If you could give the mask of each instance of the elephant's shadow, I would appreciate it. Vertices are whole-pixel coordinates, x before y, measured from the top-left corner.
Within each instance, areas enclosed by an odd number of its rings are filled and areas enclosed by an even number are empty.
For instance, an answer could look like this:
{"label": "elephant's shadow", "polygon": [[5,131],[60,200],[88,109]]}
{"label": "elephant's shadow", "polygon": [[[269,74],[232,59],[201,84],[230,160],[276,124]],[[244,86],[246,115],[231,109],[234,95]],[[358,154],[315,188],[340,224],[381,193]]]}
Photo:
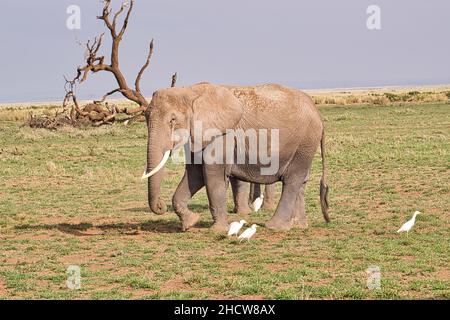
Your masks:
{"label": "elephant's shadow", "polygon": [[[75,224],[69,223],[45,224],[32,225],[26,224],[16,226],[15,229],[20,230],[36,231],[41,230],[58,230],[64,233],[76,236],[92,236],[111,233],[118,233],[124,235],[137,235],[141,232],[160,233],[182,233],[180,221],[176,220],[155,219],[150,221],[133,223],[108,223],[95,225],[89,222],[84,222]],[[198,228],[208,228],[212,225],[212,221],[199,221],[195,227]],[[208,209],[208,206],[202,205],[193,205],[189,207],[194,211],[203,211]],[[142,212],[149,213],[148,207],[143,208],[136,208],[126,209],[126,211],[133,212]],[[169,206],[169,212],[171,209]]]}
{"label": "elephant's shadow", "polygon": [[[137,235],[141,232],[158,233],[178,233],[182,232],[180,223],[178,219],[174,220],[157,219],[149,221],[134,223],[108,223],[95,225],[95,224],[88,222],[83,222],[74,224],[70,223],[43,224],[31,225],[27,224],[19,225],[14,228],[17,230],[29,231],[48,230],[58,230],[64,233],[76,236],[93,236],[111,233],[118,233],[122,235]],[[188,207],[195,212],[202,212],[209,211],[208,205],[197,204],[193,204]],[[123,210],[129,212],[149,214],[149,207],[139,207],[137,208],[131,208]],[[208,228],[212,225],[212,221],[199,221],[194,228]],[[173,212],[172,208],[169,204],[168,208],[168,212]]]}
{"label": "elephant's shadow", "polygon": [[[139,223],[117,223],[93,225],[92,223],[80,223],[76,224],[66,223],[52,224],[26,225],[20,225],[15,227],[16,230],[25,230],[29,231],[36,230],[58,230],[64,233],[76,236],[93,236],[114,233],[118,233],[121,235],[137,235],[141,232],[160,233],[177,233],[181,232],[181,227],[179,221],[167,220],[156,220]],[[202,227],[201,224],[197,227]]]}
{"label": "elephant's shadow", "polygon": [[[209,206],[208,204],[204,204],[192,203],[194,204],[189,204],[188,207],[191,211],[199,213],[204,212],[208,212],[209,214]],[[134,207],[136,208],[131,208],[125,209],[122,211],[137,213],[146,213],[146,214],[150,213],[150,211],[149,207]],[[174,209],[172,205],[168,205],[167,208],[167,212],[174,212]]]}

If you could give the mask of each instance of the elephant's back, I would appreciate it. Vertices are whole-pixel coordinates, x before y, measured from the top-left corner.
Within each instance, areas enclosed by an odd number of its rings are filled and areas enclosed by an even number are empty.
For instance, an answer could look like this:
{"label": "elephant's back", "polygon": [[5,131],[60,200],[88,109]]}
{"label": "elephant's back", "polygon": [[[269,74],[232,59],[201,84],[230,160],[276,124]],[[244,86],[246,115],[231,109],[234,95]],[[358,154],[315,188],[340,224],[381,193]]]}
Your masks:
{"label": "elephant's back", "polygon": [[232,92],[243,104],[247,108],[252,109],[256,108],[262,111],[267,110],[272,110],[273,108],[282,109],[286,109],[291,112],[296,113],[299,108],[315,108],[313,100],[305,93],[298,89],[287,87],[277,84],[261,84],[263,85],[249,86],[224,86]]}
{"label": "elephant's back", "polygon": [[300,127],[306,122],[313,125],[321,125],[321,118],[312,99],[305,93],[297,89],[283,86],[276,84],[265,84],[262,85],[242,87],[238,86],[226,86],[241,102],[244,107],[245,118],[251,127],[264,127],[269,123],[277,127],[292,127],[297,123]]}

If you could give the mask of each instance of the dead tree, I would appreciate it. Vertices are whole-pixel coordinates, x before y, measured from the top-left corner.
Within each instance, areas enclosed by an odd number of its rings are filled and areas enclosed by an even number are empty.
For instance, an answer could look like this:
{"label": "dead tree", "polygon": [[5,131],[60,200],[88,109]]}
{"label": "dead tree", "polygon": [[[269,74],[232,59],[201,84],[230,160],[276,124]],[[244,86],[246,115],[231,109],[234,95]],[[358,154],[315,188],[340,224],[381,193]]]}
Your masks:
{"label": "dead tree", "polygon": [[[149,103],[145,98],[141,91],[140,83],[143,75],[150,64],[154,49],[154,40],[150,40],[148,53],[145,62],[140,69],[134,81],[134,87],[132,88],[128,85],[127,81],[120,69],[119,58],[119,54],[120,44],[126,31],[135,1],[123,2],[119,10],[112,15],[111,0],[104,0],[102,15],[98,16],[98,19],[103,21],[108,30],[112,40],[110,60],[109,64],[105,63],[105,56],[99,55],[99,51],[102,47],[104,34],[101,35],[86,43],[86,65],[77,68],[77,76],[71,81],[81,84],[88,78],[89,73],[96,73],[102,71],[111,72],[116,80],[118,87],[106,93],[100,100],[94,101],[95,104],[104,103],[108,96],[116,93],[120,93],[126,98],[137,104],[138,108],[120,110],[129,115],[141,116],[148,107]],[[177,74],[175,73],[172,78],[172,86],[176,84]],[[125,13],[122,25],[119,28],[119,18]]]}
{"label": "dead tree", "polygon": [[[154,49],[154,43],[152,39],[149,45],[149,51],[145,62],[136,76],[134,83],[134,88],[130,88],[125,77],[120,69],[119,60],[119,54],[120,44],[127,28],[128,24],[134,5],[135,0],[132,0],[128,3],[124,2],[118,11],[112,15],[111,0],[105,0],[102,12],[97,18],[103,21],[109,31],[112,41],[111,55],[109,64],[105,63],[105,57],[98,54],[102,45],[104,34],[101,35],[86,43],[86,65],[77,68],[77,76],[72,80],[80,83],[84,82],[88,77],[89,73],[96,73],[102,71],[111,72],[115,78],[118,86],[119,87],[105,94],[97,103],[104,102],[107,97],[115,93],[120,93],[128,99],[136,103],[139,107],[130,110],[126,109],[123,111],[128,114],[136,114],[141,113],[146,110],[149,104],[141,92],[140,83],[142,77],[144,73],[149,66]],[[118,27],[118,18],[126,11],[122,25]]]}
{"label": "dead tree", "polygon": [[[70,115],[58,118],[58,114],[52,119],[33,117],[30,120],[30,125],[37,123],[36,127],[44,127],[47,125],[52,129],[56,128],[59,124],[60,120],[66,125],[68,121],[73,125],[90,122],[96,126],[107,124],[114,122],[118,113],[124,113],[130,116],[120,120],[127,124],[131,121],[142,116],[149,105],[149,103],[141,92],[140,82],[143,75],[150,64],[154,49],[154,42],[152,39],[149,44],[149,50],[145,62],[140,69],[134,81],[134,87],[130,87],[125,77],[120,69],[119,56],[120,44],[126,31],[135,1],[123,2],[119,10],[112,15],[111,0],[104,0],[102,14],[96,18],[103,21],[110,34],[112,41],[110,60],[108,64],[104,56],[99,53],[103,43],[104,33],[96,37],[92,40],[88,40],[85,45],[86,49],[86,61],[84,65],[77,68],[76,76],[71,80],[65,79],[65,90],[66,92],[63,103],[63,110],[60,114],[65,114],[68,110],[71,103]],[[83,107],[79,106],[74,90],[75,84],[80,84],[87,80],[90,73],[96,73],[101,71],[110,72],[116,80],[118,87],[104,94],[102,98],[91,103]],[[110,107],[106,100],[107,98],[116,93],[120,93],[129,100],[137,104],[137,108],[125,108],[120,110],[115,106]],[[176,85],[177,75],[176,72],[172,77],[172,87]],[[122,24],[119,26],[119,18],[124,15]]]}

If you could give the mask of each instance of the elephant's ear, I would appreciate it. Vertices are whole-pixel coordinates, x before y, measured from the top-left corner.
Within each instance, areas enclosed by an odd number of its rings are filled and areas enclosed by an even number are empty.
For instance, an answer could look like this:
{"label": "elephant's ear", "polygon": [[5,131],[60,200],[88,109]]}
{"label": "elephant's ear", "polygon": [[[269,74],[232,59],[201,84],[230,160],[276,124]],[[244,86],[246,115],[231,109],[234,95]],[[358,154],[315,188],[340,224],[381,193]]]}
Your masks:
{"label": "elephant's ear", "polygon": [[[231,91],[226,88],[220,86],[203,83],[196,86],[196,90],[199,94],[194,100],[192,107],[193,114],[191,122],[191,138],[196,140],[199,133],[199,124],[201,124],[202,137],[209,136],[216,130],[217,135],[225,133],[227,129],[234,129],[242,117],[243,111],[243,104],[233,95]],[[208,141],[203,141],[202,144],[203,149],[210,142]]]}

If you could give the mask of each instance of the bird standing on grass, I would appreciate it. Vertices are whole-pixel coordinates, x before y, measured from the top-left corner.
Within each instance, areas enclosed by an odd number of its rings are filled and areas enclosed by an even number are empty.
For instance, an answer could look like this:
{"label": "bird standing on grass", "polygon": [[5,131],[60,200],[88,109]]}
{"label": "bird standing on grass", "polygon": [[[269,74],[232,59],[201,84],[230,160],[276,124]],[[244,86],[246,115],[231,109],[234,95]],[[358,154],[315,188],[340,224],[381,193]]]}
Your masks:
{"label": "bird standing on grass", "polygon": [[247,239],[249,241],[250,238],[256,233],[256,229],[257,225],[255,224],[253,224],[250,228],[246,229],[238,238],[240,241],[240,243],[243,239]]}
{"label": "bird standing on grass", "polygon": [[397,233],[406,232],[408,236],[409,232],[414,225],[415,224],[416,216],[421,213],[419,211],[415,211],[412,218],[401,226],[401,227],[397,232]]}
{"label": "bird standing on grass", "polygon": [[254,212],[258,212],[261,207],[263,203],[264,195],[262,194],[257,198],[256,198],[252,204],[252,209],[253,207]]}
{"label": "bird standing on grass", "polygon": [[243,226],[243,225],[247,223],[245,220],[241,220],[238,222],[232,222],[230,225],[228,233],[228,236],[236,235],[237,236],[239,231]]}

